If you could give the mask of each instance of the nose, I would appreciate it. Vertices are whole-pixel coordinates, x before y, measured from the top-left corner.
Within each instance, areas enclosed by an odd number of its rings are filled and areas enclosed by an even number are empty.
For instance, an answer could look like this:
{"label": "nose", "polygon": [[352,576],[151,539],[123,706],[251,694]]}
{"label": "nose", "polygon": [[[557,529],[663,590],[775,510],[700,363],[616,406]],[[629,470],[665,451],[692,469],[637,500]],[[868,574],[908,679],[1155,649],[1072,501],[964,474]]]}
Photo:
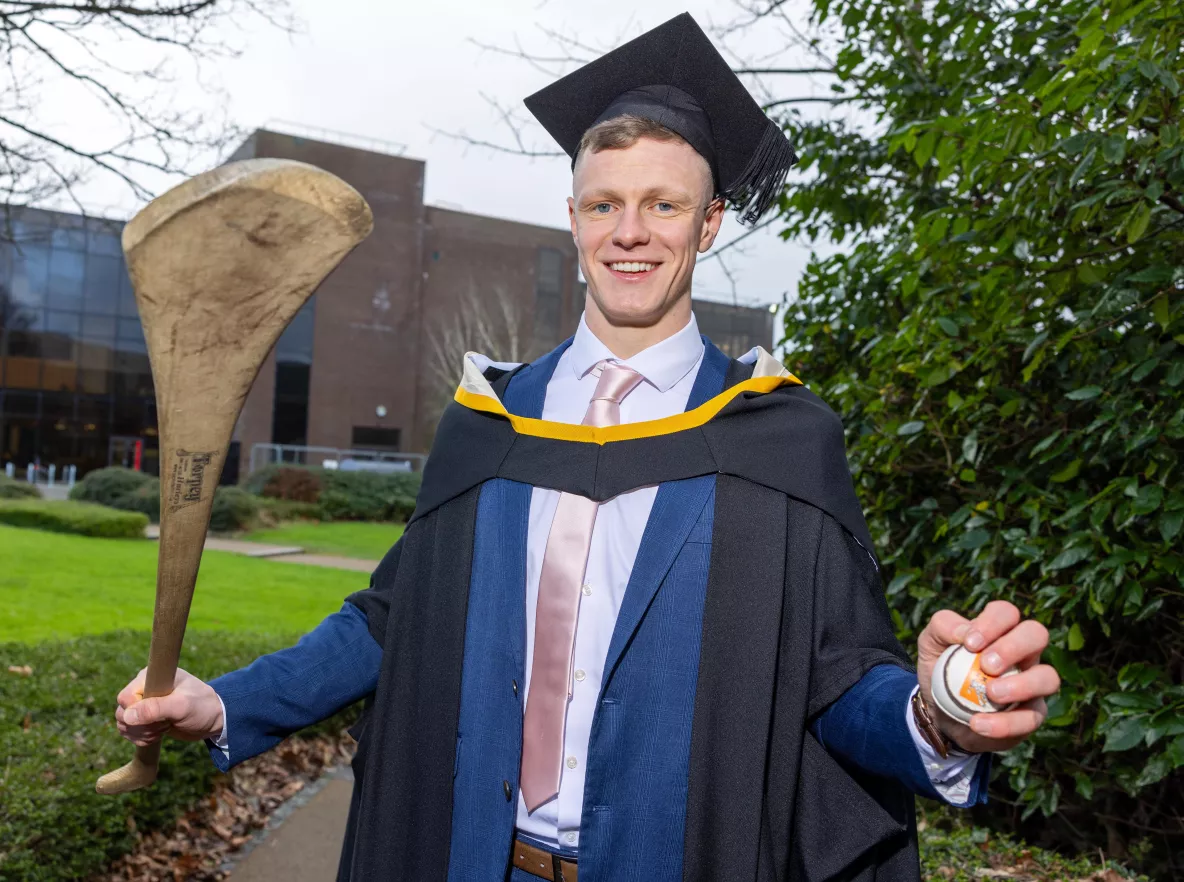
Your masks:
{"label": "nose", "polygon": [[620,219],[614,231],[613,244],[623,249],[627,249],[646,244],[649,239],[649,232],[640,210],[636,207],[628,206],[620,214]]}

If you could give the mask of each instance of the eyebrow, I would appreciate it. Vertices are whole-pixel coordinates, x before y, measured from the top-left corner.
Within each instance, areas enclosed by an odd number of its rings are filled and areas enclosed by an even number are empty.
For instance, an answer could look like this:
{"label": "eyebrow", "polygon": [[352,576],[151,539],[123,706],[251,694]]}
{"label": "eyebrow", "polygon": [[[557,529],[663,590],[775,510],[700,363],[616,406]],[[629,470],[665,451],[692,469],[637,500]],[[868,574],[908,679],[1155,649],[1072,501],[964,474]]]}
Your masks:
{"label": "eyebrow", "polygon": [[[664,187],[652,187],[644,191],[641,198],[645,200],[659,196],[670,201],[689,203],[694,201],[693,197],[679,189],[668,189]],[[583,204],[602,201],[612,198],[620,198],[616,191],[602,188],[591,191],[583,195],[580,201]]]}

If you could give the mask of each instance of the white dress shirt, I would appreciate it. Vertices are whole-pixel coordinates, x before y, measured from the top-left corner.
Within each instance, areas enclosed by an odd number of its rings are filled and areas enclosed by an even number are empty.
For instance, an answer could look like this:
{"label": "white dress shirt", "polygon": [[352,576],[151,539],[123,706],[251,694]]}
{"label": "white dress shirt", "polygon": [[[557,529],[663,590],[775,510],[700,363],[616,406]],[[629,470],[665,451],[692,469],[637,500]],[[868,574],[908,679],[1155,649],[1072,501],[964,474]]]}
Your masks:
{"label": "white dress shirt", "polygon": [[[520,831],[555,847],[578,848],[586,764],[591,728],[608,649],[626,588],[658,488],[654,486],[636,489],[602,503],[597,513],[581,597],[575,638],[573,695],[566,716],[564,761],[558,796],[529,814],[519,794],[516,825]],[[616,359],[582,319],[571,345],[561,356],[547,387],[542,418],[549,421],[581,424],[599,379],[590,370],[603,359],[628,365],[645,379],[620,404],[622,424],[661,418],[684,412],[705,351],[694,316],[686,328],[626,360]],[[536,488],[532,490],[527,537],[525,699],[529,696],[536,606],[543,556],[560,494],[552,489]],[[977,762],[977,756],[940,758],[920,735],[907,702],[903,711],[930,778],[940,793],[955,804],[965,802]],[[228,751],[226,724],[216,745]]]}

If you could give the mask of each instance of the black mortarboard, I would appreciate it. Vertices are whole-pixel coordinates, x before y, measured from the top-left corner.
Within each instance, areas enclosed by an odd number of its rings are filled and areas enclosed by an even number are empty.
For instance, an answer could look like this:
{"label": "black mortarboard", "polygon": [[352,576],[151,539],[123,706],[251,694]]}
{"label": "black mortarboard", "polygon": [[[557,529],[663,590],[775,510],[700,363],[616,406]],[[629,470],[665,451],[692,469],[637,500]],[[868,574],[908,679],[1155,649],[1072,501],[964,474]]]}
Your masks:
{"label": "black mortarboard", "polygon": [[525,99],[527,108],[574,160],[584,133],[599,122],[625,115],[645,117],[679,134],[709,162],[717,192],[741,212],[741,222],[754,223],[775,201],[797,156],[781,128],[768,118],[689,13],[683,13],[573,72]]}

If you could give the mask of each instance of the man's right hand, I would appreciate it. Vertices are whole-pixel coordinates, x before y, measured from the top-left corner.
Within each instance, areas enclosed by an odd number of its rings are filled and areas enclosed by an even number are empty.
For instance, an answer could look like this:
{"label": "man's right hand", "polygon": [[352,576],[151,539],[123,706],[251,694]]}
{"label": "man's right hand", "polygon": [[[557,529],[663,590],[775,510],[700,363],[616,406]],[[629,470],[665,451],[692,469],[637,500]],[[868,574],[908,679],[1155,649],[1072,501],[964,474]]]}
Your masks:
{"label": "man's right hand", "polygon": [[173,691],[167,696],[143,698],[146,667],[118,695],[115,716],[120,734],[137,746],[146,746],[160,740],[167,733],[181,740],[194,741],[220,737],[223,725],[222,706],[214,688],[179,667],[176,673]]}

